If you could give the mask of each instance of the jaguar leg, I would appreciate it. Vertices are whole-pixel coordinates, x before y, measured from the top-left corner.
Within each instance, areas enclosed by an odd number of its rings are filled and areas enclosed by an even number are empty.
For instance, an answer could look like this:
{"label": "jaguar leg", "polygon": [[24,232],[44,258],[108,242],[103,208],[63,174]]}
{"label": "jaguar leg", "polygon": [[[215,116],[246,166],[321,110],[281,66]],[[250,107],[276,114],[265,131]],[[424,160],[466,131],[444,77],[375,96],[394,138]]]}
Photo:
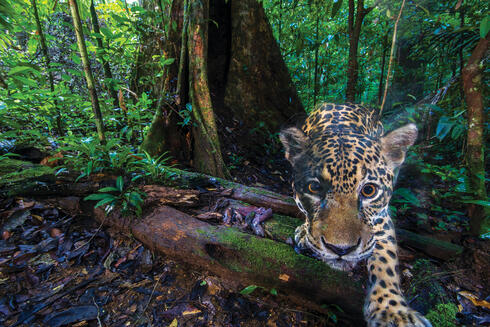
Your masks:
{"label": "jaguar leg", "polygon": [[377,240],[372,256],[368,260],[368,267],[370,287],[364,309],[364,315],[369,327],[388,327],[392,326],[405,327],[431,327],[430,322],[419,313],[409,307],[401,292],[400,285],[400,278],[398,268],[397,246],[394,227],[390,217],[386,217],[375,226],[375,233]]}

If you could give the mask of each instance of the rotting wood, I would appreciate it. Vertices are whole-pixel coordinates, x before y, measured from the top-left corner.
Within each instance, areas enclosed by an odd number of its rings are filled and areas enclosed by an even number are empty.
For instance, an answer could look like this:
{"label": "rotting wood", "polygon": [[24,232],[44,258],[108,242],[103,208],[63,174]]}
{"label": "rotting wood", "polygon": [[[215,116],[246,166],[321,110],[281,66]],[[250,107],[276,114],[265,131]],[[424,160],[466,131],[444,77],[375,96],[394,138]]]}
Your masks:
{"label": "rotting wood", "polygon": [[[185,171],[174,168],[168,168],[172,178],[161,183],[187,188],[224,189],[215,194],[219,197],[231,198],[259,207],[271,208],[276,216],[278,214],[295,217],[302,217],[294,201],[291,197],[283,195],[260,188],[247,186],[226,180],[198,173]],[[18,179],[11,183],[7,181],[0,181],[0,193],[9,196],[25,195],[23,196],[46,196],[62,194],[81,197],[95,192],[101,187],[102,181],[96,182],[85,182],[73,183],[77,176],[73,174],[55,177],[48,167],[38,166],[46,170],[45,174],[33,176],[24,180]],[[456,257],[463,252],[463,247],[455,244],[401,229],[397,229],[397,235],[400,243],[423,252],[435,258],[446,260]],[[162,200],[159,202],[178,206],[178,202],[173,202],[169,199],[162,199],[166,197],[161,193]],[[288,236],[283,235],[277,238],[285,239],[292,236],[295,227],[287,230]],[[36,170],[37,165],[26,163],[30,170]],[[9,160],[19,167],[21,162],[16,160]],[[294,219],[298,224],[302,223],[302,219]],[[107,181],[114,178],[107,176]],[[159,196],[153,193],[152,197]]]}
{"label": "rotting wood", "polygon": [[151,249],[162,253],[225,278],[241,282],[245,286],[253,284],[270,289],[274,288],[280,293],[285,294],[294,301],[313,309],[323,311],[322,304],[336,303],[348,314],[362,319],[361,311],[364,294],[361,281],[349,277],[347,273],[331,269],[325,264],[312,258],[297,254],[292,247],[286,244],[244,233],[233,227],[211,225],[170,207],[161,206],[141,219],[122,218],[118,213],[113,213],[106,217],[103,210],[97,208],[93,213],[97,221],[133,236]]}
{"label": "rotting wood", "polygon": [[141,187],[141,190],[145,192],[147,196],[145,199],[144,206],[153,206],[158,203],[162,205],[168,204],[178,206],[182,206],[191,207],[199,205],[199,191],[195,190],[181,190],[174,188],[157,185],[145,185]]}

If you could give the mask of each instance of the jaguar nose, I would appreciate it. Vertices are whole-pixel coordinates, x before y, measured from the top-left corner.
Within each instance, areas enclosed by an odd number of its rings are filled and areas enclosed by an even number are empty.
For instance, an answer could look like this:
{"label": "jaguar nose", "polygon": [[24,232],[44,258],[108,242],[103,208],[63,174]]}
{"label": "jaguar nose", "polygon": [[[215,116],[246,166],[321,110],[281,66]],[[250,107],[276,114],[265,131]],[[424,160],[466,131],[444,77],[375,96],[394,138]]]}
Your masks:
{"label": "jaguar nose", "polygon": [[336,254],[340,256],[346,255],[347,254],[353,251],[359,246],[361,239],[361,238],[358,239],[357,244],[353,245],[354,246],[348,245],[336,245],[328,243],[322,235],[321,240],[324,246]]}

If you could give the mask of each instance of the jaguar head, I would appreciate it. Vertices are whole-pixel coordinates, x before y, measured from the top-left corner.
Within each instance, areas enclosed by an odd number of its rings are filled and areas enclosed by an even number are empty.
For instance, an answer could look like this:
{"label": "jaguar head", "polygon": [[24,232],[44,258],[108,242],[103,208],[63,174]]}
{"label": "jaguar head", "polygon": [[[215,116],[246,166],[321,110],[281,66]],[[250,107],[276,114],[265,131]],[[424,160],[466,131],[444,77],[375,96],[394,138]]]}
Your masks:
{"label": "jaguar head", "polygon": [[415,142],[418,130],[414,124],[409,124],[381,137],[352,133],[322,133],[301,130],[293,127],[282,131],[280,138],[284,146],[286,157],[293,167],[293,187],[295,200],[299,208],[307,217],[300,236],[301,245],[306,246],[319,258],[334,268],[342,270],[350,270],[360,261],[370,256],[376,243],[376,232],[374,226],[382,221],[387,224],[387,228],[393,228],[388,212],[388,204],[392,194],[395,171],[403,163],[407,148]]}

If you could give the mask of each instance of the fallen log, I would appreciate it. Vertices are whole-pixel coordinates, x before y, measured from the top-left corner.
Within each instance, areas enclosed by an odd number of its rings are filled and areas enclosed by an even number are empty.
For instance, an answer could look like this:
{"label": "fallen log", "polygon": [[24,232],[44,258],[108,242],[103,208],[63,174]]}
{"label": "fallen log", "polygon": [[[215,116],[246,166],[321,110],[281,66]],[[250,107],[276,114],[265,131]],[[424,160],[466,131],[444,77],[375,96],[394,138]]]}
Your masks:
{"label": "fallen log", "polygon": [[361,282],[350,277],[346,273],[332,269],[322,262],[296,253],[292,247],[286,244],[244,233],[233,227],[211,225],[170,207],[163,206],[156,209],[141,219],[136,220],[122,217],[115,212],[106,217],[103,210],[97,208],[94,212],[95,219],[103,224],[131,234],[148,247],[176,259],[209,271],[224,278],[239,281],[244,285],[257,285],[270,289],[275,289],[300,304],[322,311],[322,305],[333,303],[340,306],[352,318],[362,320],[361,310],[365,294]]}
{"label": "fallen log", "polygon": [[[0,183],[0,193],[9,196],[23,195],[32,196],[44,196],[64,194],[82,197],[95,192],[105,183],[115,181],[115,176],[107,176],[105,181],[99,178],[92,182],[88,181],[75,183],[77,175],[72,173],[55,177],[51,168],[11,159],[1,161],[0,168],[9,171],[22,170],[25,175],[24,179],[17,176],[12,181],[5,177]],[[163,184],[193,189],[198,188],[230,189],[225,196],[259,207],[271,208],[274,213],[295,217],[302,217],[294,201],[291,197],[260,188],[250,187],[223,179],[194,172],[190,172],[174,168],[167,168],[169,177],[162,181]],[[430,256],[444,260],[456,257],[464,251],[462,246],[420,235],[403,229],[397,229],[397,235],[401,244],[408,246],[423,252]],[[154,192],[152,198],[161,197],[160,203],[178,206],[175,197],[165,200],[167,192]]]}

